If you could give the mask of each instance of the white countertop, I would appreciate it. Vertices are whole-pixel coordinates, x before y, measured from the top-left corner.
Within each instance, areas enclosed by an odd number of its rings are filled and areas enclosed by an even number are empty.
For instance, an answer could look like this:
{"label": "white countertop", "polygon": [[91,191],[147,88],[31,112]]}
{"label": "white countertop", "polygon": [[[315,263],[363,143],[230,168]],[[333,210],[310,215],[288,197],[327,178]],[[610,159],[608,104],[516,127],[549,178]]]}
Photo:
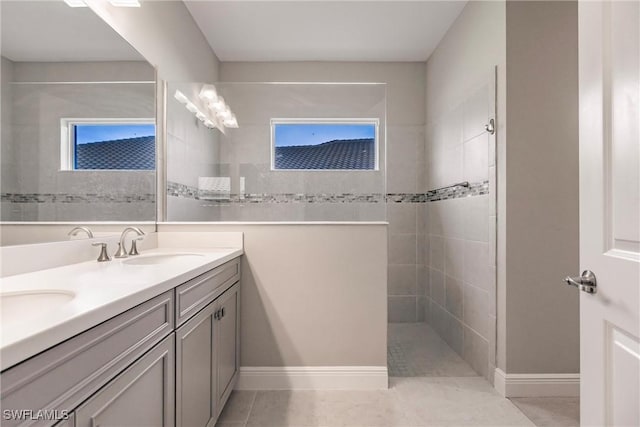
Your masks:
{"label": "white countertop", "polygon": [[194,257],[182,257],[165,264],[141,265],[128,265],[125,260],[135,258],[117,259],[101,263],[91,261],[11,276],[0,279],[2,295],[28,291],[60,291],[76,295],[71,300],[57,304],[52,308],[22,316],[3,317],[0,327],[0,371],[5,369],[125,311],[243,254],[242,248],[193,248],[165,248],[148,250],[136,258],[165,253],[170,254],[184,253],[201,255]]}

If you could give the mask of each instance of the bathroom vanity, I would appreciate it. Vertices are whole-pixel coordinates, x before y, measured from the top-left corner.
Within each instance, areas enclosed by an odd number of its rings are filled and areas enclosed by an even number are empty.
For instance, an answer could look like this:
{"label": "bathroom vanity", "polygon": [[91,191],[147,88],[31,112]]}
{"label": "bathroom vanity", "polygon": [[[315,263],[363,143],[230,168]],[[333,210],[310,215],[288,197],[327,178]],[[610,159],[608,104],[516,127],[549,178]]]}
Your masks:
{"label": "bathroom vanity", "polygon": [[[23,359],[7,367],[4,361],[1,376],[2,426],[32,425],[87,426],[213,426],[233,389],[239,368],[240,260],[241,250],[228,250],[180,257],[170,253],[154,253],[131,258],[106,267],[85,263],[50,270],[49,276],[53,282],[75,270],[94,268],[106,283],[94,283],[93,290],[105,298],[87,297],[82,303],[82,292],[89,293],[91,288],[74,289],[78,303],[67,311],[49,313],[50,323],[41,325],[42,331],[38,333],[23,325],[23,337],[11,336],[3,340],[2,354],[12,360]],[[102,289],[111,280],[124,272],[130,272],[133,284],[128,296]],[[48,276],[46,270],[3,279],[3,292],[20,285],[19,281],[38,280]],[[40,350],[33,338],[45,333],[57,336],[70,335],[56,344]],[[74,333],[79,323],[94,323],[80,333]],[[92,307],[88,301],[101,301]],[[32,319],[36,324],[46,319]]]}

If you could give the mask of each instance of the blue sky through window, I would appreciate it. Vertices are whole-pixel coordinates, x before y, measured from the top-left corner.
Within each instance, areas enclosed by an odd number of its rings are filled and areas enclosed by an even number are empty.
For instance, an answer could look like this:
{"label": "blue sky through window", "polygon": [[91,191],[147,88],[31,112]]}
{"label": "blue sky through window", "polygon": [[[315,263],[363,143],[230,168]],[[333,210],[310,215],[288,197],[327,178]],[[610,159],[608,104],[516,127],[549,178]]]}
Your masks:
{"label": "blue sky through window", "polygon": [[75,138],[76,144],[84,144],[94,142],[108,141],[112,140],[133,138],[145,136],[155,136],[155,124],[111,124],[107,125],[77,124],[75,127]]}
{"label": "blue sky through window", "polygon": [[368,123],[350,123],[348,124],[340,123],[277,123],[274,126],[274,143],[276,147],[297,146],[315,145],[335,140],[364,139],[375,139],[376,125]]}

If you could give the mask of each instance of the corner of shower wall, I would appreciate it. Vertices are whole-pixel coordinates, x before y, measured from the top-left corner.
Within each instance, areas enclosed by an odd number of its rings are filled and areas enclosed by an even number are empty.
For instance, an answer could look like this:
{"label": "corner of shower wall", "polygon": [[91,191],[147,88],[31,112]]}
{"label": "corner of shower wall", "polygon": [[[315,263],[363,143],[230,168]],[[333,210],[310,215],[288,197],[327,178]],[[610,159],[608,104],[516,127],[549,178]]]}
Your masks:
{"label": "corner of shower wall", "polygon": [[[462,100],[426,125],[428,184],[426,220],[426,237],[427,293],[426,318],[431,327],[466,361],[480,374],[492,381],[495,363],[496,329],[496,176],[495,150],[496,135],[486,131],[485,126],[495,115],[495,69],[484,84],[469,89]],[[463,182],[465,186],[457,186],[439,189]]]}

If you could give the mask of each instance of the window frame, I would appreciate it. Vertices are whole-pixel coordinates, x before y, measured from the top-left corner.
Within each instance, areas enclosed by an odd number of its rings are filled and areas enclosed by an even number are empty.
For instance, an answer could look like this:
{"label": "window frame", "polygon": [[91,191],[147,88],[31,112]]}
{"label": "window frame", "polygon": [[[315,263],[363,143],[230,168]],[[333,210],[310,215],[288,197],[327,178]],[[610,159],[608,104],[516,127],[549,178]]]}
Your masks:
{"label": "window frame", "polygon": [[[380,122],[380,118],[272,118],[270,121],[270,136],[271,140],[270,153],[271,160],[269,169],[273,172],[347,172],[351,173],[366,172],[376,172],[380,170],[380,158],[379,154],[380,150],[379,132]],[[375,153],[375,163],[374,168],[370,169],[279,169],[275,167],[275,130],[276,126],[282,124],[323,124],[332,125],[330,124],[374,125],[375,129],[374,141]]]}
{"label": "window frame", "polygon": [[86,172],[107,171],[111,172],[152,171],[157,169],[75,169],[75,159],[76,147],[74,126],[79,125],[125,125],[129,124],[154,125],[155,129],[156,159],[157,164],[157,124],[155,118],[60,118],[61,132],[60,170],[68,172]]}

